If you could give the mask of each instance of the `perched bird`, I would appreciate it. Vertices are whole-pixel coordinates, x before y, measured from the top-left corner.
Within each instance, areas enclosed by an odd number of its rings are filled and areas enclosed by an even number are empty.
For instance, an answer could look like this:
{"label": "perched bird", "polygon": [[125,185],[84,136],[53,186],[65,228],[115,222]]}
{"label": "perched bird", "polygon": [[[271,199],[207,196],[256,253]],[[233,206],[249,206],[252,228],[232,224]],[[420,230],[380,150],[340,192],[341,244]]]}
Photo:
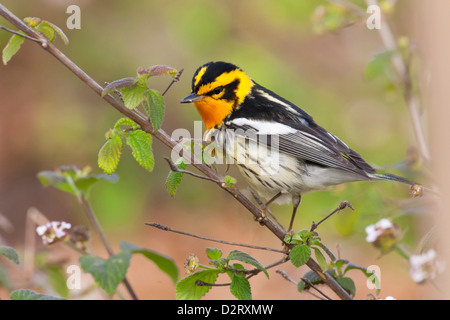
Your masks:
{"label": "perched bird", "polygon": [[191,93],[179,102],[184,103],[193,103],[203,120],[213,143],[224,152],[228,161],[237,165],[243,176],[253,190],[267,201],[264,208],[274,201],[281,204],[291,201],[294,206],[288,230],[291,232],[295,215],[301,200],[301,195],[307,192],[323,189],[330,186],[354,181],[373,180],[389,180],[408,184],[412,183],[396,175],[379,173],[356,152],[334,135],[317,124],[310,115],[297,106],[253,81],[248,75],[235,65],[221,61],[207,63],[197,69],[193,77]]}

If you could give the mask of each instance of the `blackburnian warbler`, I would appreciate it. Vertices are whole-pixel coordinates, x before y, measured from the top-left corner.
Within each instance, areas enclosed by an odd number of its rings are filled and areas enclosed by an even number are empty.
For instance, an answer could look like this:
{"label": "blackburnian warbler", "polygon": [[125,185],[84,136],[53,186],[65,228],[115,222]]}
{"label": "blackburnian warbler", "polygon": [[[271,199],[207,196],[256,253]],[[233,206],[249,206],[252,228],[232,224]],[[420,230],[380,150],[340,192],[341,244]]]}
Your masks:
{"label": "blackburnian warbler", "polygon": [[396,175],[379,173],[356,152],[334,135],[317,124],[311,116],[297,106],[255,82],[237,66],[224,62],[210,62],[198,68],[193,77],[191,94],[180,101],[182,103],[193,103],[203,119],[206,129],[210,130],[214,143],[223,150],[228,160],[236,164],[252,189],[267,201],[266,206],[274,201],[281,204],[292,201],[293,211],[288,231],[291,231],[296,211],[301,201],[301,195],[310,191],[323,189],[329,186],[355,181],[372,180],[385,180],[396,181],[408,184],[412,183]]}

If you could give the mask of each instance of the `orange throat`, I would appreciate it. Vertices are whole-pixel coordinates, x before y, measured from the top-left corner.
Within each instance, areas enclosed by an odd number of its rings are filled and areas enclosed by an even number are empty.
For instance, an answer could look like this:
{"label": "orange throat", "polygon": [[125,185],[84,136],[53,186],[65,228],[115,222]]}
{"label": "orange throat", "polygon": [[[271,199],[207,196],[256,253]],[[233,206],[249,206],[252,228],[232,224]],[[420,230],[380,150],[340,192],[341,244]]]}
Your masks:
{"label": "orange throat", "polygon": [[220,100],[216,100],[210,97],[206,96],[202,100],[194,102],[194,105],[198,111],[202,118],[206,128],[208,130],[222,123],[225,118],[232,112],[233,108],[232,103],[226,101]]}

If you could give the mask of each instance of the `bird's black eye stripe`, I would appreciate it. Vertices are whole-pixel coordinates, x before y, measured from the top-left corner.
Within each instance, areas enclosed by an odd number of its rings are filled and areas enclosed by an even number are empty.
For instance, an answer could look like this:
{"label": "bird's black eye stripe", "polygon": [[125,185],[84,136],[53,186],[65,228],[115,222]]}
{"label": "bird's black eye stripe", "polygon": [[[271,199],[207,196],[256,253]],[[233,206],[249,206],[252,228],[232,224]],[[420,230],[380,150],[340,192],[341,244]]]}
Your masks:
{"label": "bird's black eye stripe", "polygon": [[223,91],[224,87],[223,86],[219,86],[217,87],[211,91],[213,95],[219,94]]}

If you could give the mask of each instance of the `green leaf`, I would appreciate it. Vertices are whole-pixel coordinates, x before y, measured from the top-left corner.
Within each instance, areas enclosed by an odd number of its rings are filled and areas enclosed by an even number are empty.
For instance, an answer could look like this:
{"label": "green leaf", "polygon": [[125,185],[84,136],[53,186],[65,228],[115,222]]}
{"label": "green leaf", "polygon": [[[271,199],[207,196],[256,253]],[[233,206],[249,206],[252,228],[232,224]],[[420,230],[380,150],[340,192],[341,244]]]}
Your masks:
{"label": "green leaf", "polygon": [[51,296],[35,292],[35,291],[27,289],[20,289],[12,292],[11,292],[10,296],[11,300],[65,300],[65,299],[58,297]]}
{"label": "green leaf", "polygon": [[122,88],[121,91],[123,100],[126,107],[131,110],[134,109],[139,106],[144,99],[144,93],[146,92],[147,88],[144,86],[138,84],[133,87],[129,88]]}
{"label": "green leaf", "polygon": [[306,288],[306,283],[302,280],[300,280],[297,284],[297,289],[300,293],[301,292]]}
{"label": "green leaf", "polygon": [[313,251],[314,249],[316,259],[322,270],[324,272],[328,269],[328,265],[325,258],[320,249],[316,247],[312,247]]}
{"label": "green leaf", "polygon": [[122,151],[122,139],[117,135],[112,135],[105,143],[100,150],[98,156],[98,164],[99,168],[103,170],[105,173],[110,174],[114,173],[117,168],[120,158]]}
{"label": "green leaf", "polygon": [[162,76],[170,74],[173,78],[177,73],[177,70],[173,68],[169,67],[165,65],[154,65],[149,68],[149,76]]}
{"label": "green leaf", "polygon": [[365,71],[365,75],[367,79],[373,79],[384,72],[388,66],[390,66],[391,62],[391,58],[395,51],[389,50],[391,51],[386,51],[375,56],[374,59],[369,62],[366,67]]}
{"label": "green leaf", "polygon": [[336,279],[339,284],[349,293],[353,296],[355,296],[356,290],[355,284],[354,283],[352,279],[347,277],[340,277]]}
{"label": "green leaf", "polygon": [[208,257],[212,260],[218,260],[222,255],[222,251],[216,248],[206,248],[206,253]]}
{"label": "green leaf", "polygon": [[121,130],[120,126],[127,126],[133,129],[133,130],[137,130],[139,127],[134,121],[128,118],[119,118],[121,119],[117,120],[114,126],[114,129],[117,130]]}
{"label": "green leaf", "polygon": [[311,255],[311,250],[308,246],[303,244],[299,244],[291,249],[289,256],[291,261],[294,266],[299,267],[303,265],[310,259]]}
{"label": "green leaf", "polygon": [[0,255],[4,255],[3,256],[17,264],[19,264],[19,256],[17,252],[14,248],[6,246],[0,246]]}
{"label": "green leaf", "polygon": [[[168,192],[171,197],[174,197],[175,194],[177,189],[181,182],[183,176],[183,172],[170,171],[167,177],[165,184],[165,186]],[[186,168],[186,160],[183,158],[179,158],[175,163],[175,165],[179,168],[177,169],[185,170]]]}
{"label": "green leaf", "polygon": [[69,40],[65,33],[56,25],[48,21],[43,20],[41,24],[44,23],[46,24],[53,29],[53,31],[57,33],[64,43],[66,45],[70,44],[69,43]]}
{"label": "green leaf", "polygon": [[135,159],[141,166],[149,171],[152,171],[154,166],[154,158],[152,148],[152,136],[148,133],[141,130],[135,130],[130,133],[127,138],[127,143],[132,149],[132,154]]}
{"label": "green leaf", "polygon": [[22,20],[26,23],[31,27],[34,28],[36,28],[41,21],[41,19],[36,17],[26,17]]}
{"label": "green leaf", "polygon": [[114,294],[120,282],[122,282],[125,277],[130,261],[131,255],[131,251],[122,251],[106,260],[92,255],[86,255],[79,258],[80,265],[83,271],[92,274],[97,284],[110,296]]}
{"label": "green leaf", "polygon": [[171,278],[174,283],[176,283],[178,279],[178,269],[175,263],[172,258],[168,257],[149,249],[141,248],[129,242],[121,241],[120,246],[124,251],[127,250],[134,254],[141,254],[148,259],[152,261],[157,265],[159,269],[167,274]]}
{"label": "green leaf", "polygon": [[218,276],[218,270],[211,270],[202,270],[192,274],[182,279],[177,283],[176,288],[176,300],[197,300],[204,296],[211,288],[211,286],[199,286],[195,284],[199,280],[209,284],[215,283]]}
{"label": "green leaf", "polygon": [[65,298],[69,298],[69,289],[67,285],[67,277],[66,268],[59,264],[52,264],[46,263],[38,268],[45,272],[48,278],[48,282],[58,295]]}
{"label": "green leaf", "polygon": [[47,37],[50,42],[53,42],[55,38],[55,31],[53,27],[46,21],[41,21],[35,29],[46,37]]}
{"label": "green leaf", "polygon": [[240,251],[239,250],[235,250],[231,252],[230,253],[225,260],[229,261],[232,260],[236,260],[253,265],[254,266],[259,270],[263,271],[267,277],[268,279],[269,277],[267,270],[254,258],[248,254]]}
{"label": "green leaf", "polygon": [[144,105],[147,112],[149,116],[154,130],[160,129],[164,116],[165,107],[163,98],[157,91],[149,89],[145,92],[146,104]]}
{"label": "green leaf", "polygon": [[[10,38],[7,44],[4,48],[2,52],[2,57],[3,63],[5,66],[16,53],[17,53],[25,39],[25,38],[15,34],[10,37]],[[19,32],[24,34],[22,31]]]}
{"label": "green leaf", "polygon": [[99,174],[90,174],[91,168],[87,167],[80,169],[75,166],[61,166],[54,171],[42,171],[38,173],[38,177],[44,186],[51,186],[66,192],[71,193],[79,198],[83,194],[87,196],[90,189],[95,183],[101,180],[106,180],[111,182],[115,182],[118,180],[118,176],[114,174],[113,175]]}
{"label": "green leaf", "polygon": [[345,275],[348,271],[353,270],[358,270],[362,272],[367,278],[369,280],[373,283],[374,283],[376,288],[377,288],[377,295],[379,292],[381,287],[379,279],[376,273],[371,271],[364,267],[351,263],[349,263],[345,269],[343,273]]}
{"label": "green leaf", "polygon": [[233,177],[227,175],[227,176],[224,177],[224,181],[227,187],[229,188],[233,188],[237,182],[237,180]]}
{"label": "green leaf", "polygon": [[[315,285],[316,284],[320,284],[324,283],[324,282],[321,277],[318,276],[314,271],[310,270],[311,271],[306,272],[303,276],[298,283],[298,290],[301,291],[305,289],[309,289],[309,283]],[[329,275],[334,278],[336,277],[336,273],[335,270],[328,269],[325,273]],[[303,280],[304,279],[309,282],[308,284]]]}
{"label": "green leaf", "polygon": [[245,276],[244,274],[241,274],[233,272],[230,277],[231,279],[230,291],[237,299],[242,300],[252,300],[251,286],[248,280]]}
{"label": "green leaf", "polygon": [[137,81],[136,79],[131,77],[127,77],[122,79],[116,80],[110,83],[103,89],[102,93],[102,97],[103,97],[108,93],[112,91],[126,88],[130,89],[134,87],[136,85]]}

